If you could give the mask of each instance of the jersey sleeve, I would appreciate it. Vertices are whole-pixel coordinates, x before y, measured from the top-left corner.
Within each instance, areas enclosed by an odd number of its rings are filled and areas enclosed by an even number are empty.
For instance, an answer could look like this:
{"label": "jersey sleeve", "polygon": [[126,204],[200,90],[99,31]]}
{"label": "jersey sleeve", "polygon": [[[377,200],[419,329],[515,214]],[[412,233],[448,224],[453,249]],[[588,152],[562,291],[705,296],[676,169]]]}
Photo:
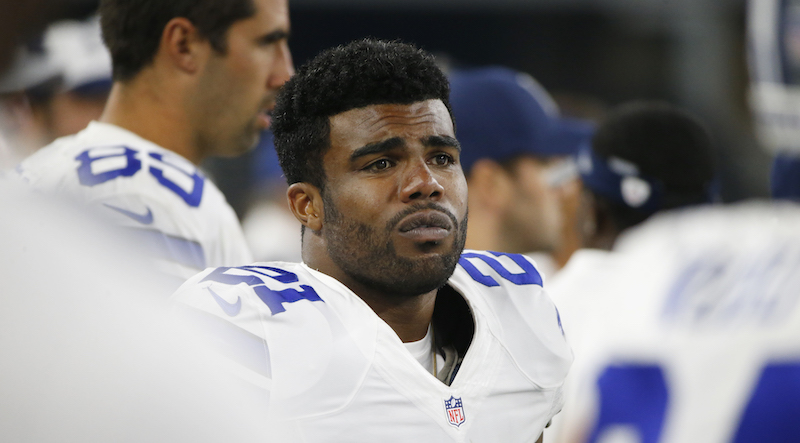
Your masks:
{"label": "jersey sleeve", "polygon": [[543,287],[543,279],[534,262],[524,255],[486,251],[473,251],[467,250],[462,255],[456,281],[466,281],[468,285],[480,294],[480,300],[487,302],[497,319],[496,325],[497,333],[521,369],[532,382],[543,388],[555,388],[562,385],[573,359],[571,349],[567,343],[557,308]]}
{"label": "jersey sleeve", "polygon": [[182,157],[112,125],[93,124],[77,135],[60,139],[24,161],[18,170],[19,177],[38,191],[69,196],[98,215],[123,228],[153,259],[162,272],[175,278],[175,285],[207,267],[242,265],[251,262],[251,255],[235,213],[215,185],[200,172],[197,167]]}

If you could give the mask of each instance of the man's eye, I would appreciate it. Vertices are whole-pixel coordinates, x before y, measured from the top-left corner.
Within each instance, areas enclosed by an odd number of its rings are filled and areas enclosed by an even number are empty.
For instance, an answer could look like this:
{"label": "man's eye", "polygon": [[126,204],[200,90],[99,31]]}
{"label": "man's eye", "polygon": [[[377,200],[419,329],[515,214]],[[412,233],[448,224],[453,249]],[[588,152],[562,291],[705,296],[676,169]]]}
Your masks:
{"label": "man's eye", "polygon": [[443,154],[438,154],[432,158],[435,165],[442,166],[452,164],[455,162],[454,158],[450,155],[442,153]]}
{"label": "man's eye", "polygon": [[387,159],[380,159],[368,165],[367,169],[375,171],[379,171],[387,169],[391,166],[391,162]]}

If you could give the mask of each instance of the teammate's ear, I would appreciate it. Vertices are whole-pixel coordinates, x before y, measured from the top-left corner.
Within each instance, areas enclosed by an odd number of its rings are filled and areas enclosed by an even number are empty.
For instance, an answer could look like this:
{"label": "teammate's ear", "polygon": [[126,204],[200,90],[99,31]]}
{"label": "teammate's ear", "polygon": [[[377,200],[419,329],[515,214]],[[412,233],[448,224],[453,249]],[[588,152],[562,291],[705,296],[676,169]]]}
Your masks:
{"label": "teammate's ear", "polygon": [[162,35],[159,50],[160,55],[172,62],[173,66],[183,71],[190,73],[194,73],[199,70],[210,50],[210,46],[207,40],[200,35],[197,29],[192,22],[183,17],[175,17],[165,25]]}
{"label": "teammate's ear", "polygon": [[321,195],[318,188],[308,183],[301,182],[290,185],[287,191],[287,197],[291,211],[294,215],[303,225],[315,232],[321,231],[323,223],[322,215],[324,210]]}

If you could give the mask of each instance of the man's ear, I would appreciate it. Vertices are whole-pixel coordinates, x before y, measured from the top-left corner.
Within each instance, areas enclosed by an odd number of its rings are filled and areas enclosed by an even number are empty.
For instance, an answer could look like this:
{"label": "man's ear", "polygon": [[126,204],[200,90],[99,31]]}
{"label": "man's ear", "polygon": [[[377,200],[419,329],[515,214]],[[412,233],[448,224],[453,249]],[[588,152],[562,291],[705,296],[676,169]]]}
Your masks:
{"label": "man's ear", "polygon": [[160,42],[159,52],[161,56],[171,61],[173,66],[182,71],[189,73],[196,73],[202,66],[210,54],[211,46],[207,39],[202,36],[191,21],[183,17],[175,17],[165,25]]}
{"label": "man's ear", "polygon": [[323,219],[324,207],[321,195],[319,190],[316,186],[303,182],[291,184],[287,191],[287,196],[290,208],[295,217],[305,226],[315,232],[320,231],[323,225]]}

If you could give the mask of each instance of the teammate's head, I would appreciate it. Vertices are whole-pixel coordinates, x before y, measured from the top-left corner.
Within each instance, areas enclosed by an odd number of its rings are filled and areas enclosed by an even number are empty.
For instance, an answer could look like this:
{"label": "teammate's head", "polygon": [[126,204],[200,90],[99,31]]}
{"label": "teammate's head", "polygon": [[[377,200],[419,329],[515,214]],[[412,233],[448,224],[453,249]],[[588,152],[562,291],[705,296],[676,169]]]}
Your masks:
{"label": "teammate's head", "polygon": [[275,114],[275,143],[283,170],[290,184],[288,194],[291,208],[300,222],[314,233],[303,237],[303,259],[309,265],[338,279],[366,300],[368,295],[414,296],[429,293],[445,284],[455,268],[463,248],[466,235],[467,203],[466,181],[459,164],[460,151],[448,102],[448,82],[430,55],[412,46],[395,42],[364,40],[326,51],[301,68],[280,93]]}
{"label": "teammate's head", "polygon": [[594,127],[587,122],[560,116],[558,106],[548,92],[528,74],[501,67],[484,67],[451,71],[449,76],[451,84],[451,103],[454,115],[459,123],[459,141],[462,146],[462,166],[469,181],[472,221],[468,241],[469,248],[522,253],[537,251],[556,251],[570,242],[563,240],[568,231],[564,228],[572,224],[566,210],[570,196],[578,197],[580,186],[572,159],[581,143],[590,139]]}
{"label": "teammate's head", "polygon": [[694,117],[679,108],[660,102],[635,102],[618,107],[598,129],[589,145],[584,146],[578,157],[578,164],[584,186],[592,195],[598,210],[611,221],[617,233],[641,222],[658,211],[711,202],[715,172],[711,139],[705,127]]}
{"label": "teammate's head", "polygon": [[419,49],[403,43],[365,39],[324,51],[298,70],[297,74],[285,84],[278,98],[274,116],[275,145],[287,183],[308,182],[322,189],[326,181],[321,158],[330,145],[330,117],[348,110],[375,104],[408,104],[430,99],[439,99],[450,112],[448,81],[431,56]]}
{"label": "teammate's head", "polygon": [[254,15],[257,10],[252,0],[101,0],[99,8],[102,20],[103,38],[112,56],[114,80],[124,81],[132,78],[144,67],[152,62],[160,44],[165,26],[173,18],[184,17],[193,23],[200,35],[206,38],[214,49],[223,53],[227,50],[226,33],[234,22]]}
{"label": "teammate's head", "polygon": [[[115,83],[106,111],[111,115],[122,113],[131,108],[118,105],[126,100],[139,102],[139,108],[144,107],[154,115],[174,119],[179,136],[189,141],[180,153],[195,163],[211,155],[231,156],[241,154],[255,146],[262,131],[270,126],[269,112],[274,105],[277,91],[294,72],[287,41],[289,34],[289,17],[287,0],[102,0],[100,10],[104,39],[111,52]],[[148,128],[159,126],[147,121],[137,126]]]}

